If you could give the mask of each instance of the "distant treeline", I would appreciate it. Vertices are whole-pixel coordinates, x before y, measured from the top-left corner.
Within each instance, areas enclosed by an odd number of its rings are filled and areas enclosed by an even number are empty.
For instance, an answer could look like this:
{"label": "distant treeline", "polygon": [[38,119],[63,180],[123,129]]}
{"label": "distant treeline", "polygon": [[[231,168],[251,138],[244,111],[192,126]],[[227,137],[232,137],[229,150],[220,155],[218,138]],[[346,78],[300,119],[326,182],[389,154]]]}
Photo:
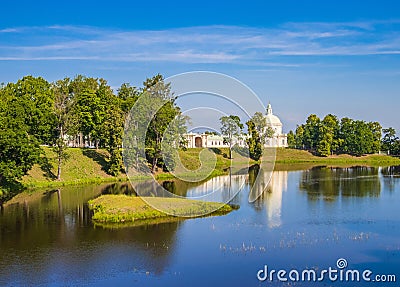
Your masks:
{"label": "distant treeline", "polygon": [[146,138],[146,159],[152,168],[163,166],[160,143],[157,139],[164,131],[167,124],[181,111],[176,106],[170,91],[169,84],[164,84],[164,79],[160,74],[145,80],[142,87],[137,88],[124,83],[114,92],[105,79],[87,77],[79,75],[73,79],[67,78],[50,83],[41,77],[26,76],[14,83],[2,84],[0,88],[0,186],[7,186],[23,176],[37,163],[43,158],[43,152],[40,145],[47,145],[52,146],[58,157],[58,179],[60,179],[62,162],[67,159],[66,149],[69,143],[79,140],[81,146],[89,142],[94,146],[107,149],[109,153],[107,172],[112,175],[116,175],[122,171],[122,158],[121,151],[124,122],[130,110],[139,97],[153,86],[158,83],[157,96],[171,100],[159,110],[150,125],[151,129]]}
{"label": "distant treeline", "polygon": [[396,135],[394,128],[382,129],[380,122],[368,122],[360,120],[355,120],[346,117],[339,120],[335,115],[329,114],[322,119],[313,114],[306,119],[306,124],[298,125],[295,132],[290,131],[288,135],[288,143],[289,147],[299,149],[306,149],[320,156],[326,156],[336,154],[348,154],[358,156],[369,154],[377,153],[381,151],[387,151],[391,154],[398,154],[400,151],[400,142]]}

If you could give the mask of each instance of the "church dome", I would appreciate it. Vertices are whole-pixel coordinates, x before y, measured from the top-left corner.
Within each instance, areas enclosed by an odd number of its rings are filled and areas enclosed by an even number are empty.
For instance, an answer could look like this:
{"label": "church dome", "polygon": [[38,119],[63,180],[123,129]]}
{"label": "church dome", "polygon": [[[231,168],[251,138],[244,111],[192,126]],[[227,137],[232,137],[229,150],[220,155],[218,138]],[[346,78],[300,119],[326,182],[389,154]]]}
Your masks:
{"label": "church dome", "polygon": [[272,113],[272,108],[271,104],[268,104],[266,116],[267,124],[270,124],[274,126],[281,126],[282,124],[279,118]]}

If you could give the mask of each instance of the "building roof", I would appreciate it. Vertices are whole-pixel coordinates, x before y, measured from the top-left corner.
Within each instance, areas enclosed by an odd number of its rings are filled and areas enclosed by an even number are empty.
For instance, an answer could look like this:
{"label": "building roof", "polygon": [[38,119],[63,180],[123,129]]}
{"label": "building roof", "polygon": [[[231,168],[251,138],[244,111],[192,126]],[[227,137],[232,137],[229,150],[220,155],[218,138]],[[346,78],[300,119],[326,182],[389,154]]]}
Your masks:
{"label": "building roof", "polygon": [[272,113],[272,107],[270,103],[269,103],[267,108],[266,115],[267,124],[276,125],[282,125],[281,121],[280,120],[277,116]]}

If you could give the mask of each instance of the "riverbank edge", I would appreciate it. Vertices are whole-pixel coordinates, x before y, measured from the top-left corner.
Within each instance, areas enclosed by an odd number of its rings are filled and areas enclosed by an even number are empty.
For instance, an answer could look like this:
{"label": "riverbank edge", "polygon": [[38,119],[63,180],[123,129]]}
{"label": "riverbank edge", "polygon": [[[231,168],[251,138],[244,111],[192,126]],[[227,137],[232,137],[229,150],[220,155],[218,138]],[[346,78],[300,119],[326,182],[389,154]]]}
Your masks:
{"label": "riverbank edge", "polygon": [[[312,165],[343,166],[355,166],[359,165],[375,167],[382,166],[400,165],[400,158],[383,155],[368,155],[360,157],[357,157],[346,155],[326,157],[318,157],[313,155],[307,151],[283,148],[278,148],[277,151],[275,163],[276,166],[305,165]],[[102,176],[90,177],[73,180],[59,181],[55,180],[51,181],[47,180],[42,181],[28,182],[20,181],[24,190],[32,190],[40,188],[57,188],[65,186],[69,186],[87,184],[121,182],[152,179],[152,176],[141,176],[128,178],[125,174],[122,174],[118,177]],[[225,175],[228,173],[230,165],[222,163],[214,169],[207,179],[217,176]],[[153,177],[157,180],[164,180],[175,179],[174,175],[168,172],[159,172]],[[242,162],[247,166],[259,163],[257,162],[251,161],[253,162]]]}

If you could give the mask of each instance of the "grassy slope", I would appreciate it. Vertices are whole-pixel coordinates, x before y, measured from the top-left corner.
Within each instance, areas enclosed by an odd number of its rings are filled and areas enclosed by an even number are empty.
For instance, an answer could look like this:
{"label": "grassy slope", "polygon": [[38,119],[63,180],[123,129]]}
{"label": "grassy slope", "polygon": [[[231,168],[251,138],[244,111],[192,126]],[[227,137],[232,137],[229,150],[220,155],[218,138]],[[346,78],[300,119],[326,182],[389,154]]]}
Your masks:
{"label": "grassy slope", "polygon": [[[72,148],[68,149],[69,160],[64,161],[62,168],[62,180],[58,182],[55,178],[57,168],[56,155],[50,148],[44,147],[48,162],[40,165],[35,165],[31,171],[22,180],[22,184],[27,187],[42,187],[53,186],[51,187],[66,185],[126,180],[126,176],[122,174],[118,177],[112,177],[105,172],[105,168],[107,163],[107,153],[102,150]],[[277,151],[276,163],[277,165],[318,164],[353,165],[370,165],[374,166],[383,165],[400,165],[400,159],[381,155],[371,155],[360,157],[354,157],[347,155],[334,156],[325,158],[321,157],[317,157],[306,151],[280,148]],[[189,149],[185,151],[180,151],[180,156],[184,166],[190,170],[196,170],[201,165],[198,157],[201,149]],[[223,174],[226,172],[223,170],[230,166],[230,161],[227,157],[228,149],[222,148],[217,151],[216,158],[216,166],[210,177]],[[255,161],[250,161],[245,157],[238,155],[234,155],[236,164],[241,165],[253,164]],[[156,177],[160,179],[174,178],[171,174],[162,172],[158,172]]]}
{"label": "grassy slope", "polygon": [[[226,174],[226,169],[231,165],[231,161],[232,160],[228,159],[229,149],[227,148],[220,148],[218,149],[214,149],[214,151],[216,158],[215,168],[210,175],[209,178],[215,176]],[[183,150],[179,151],[179,155],[184,167],[191,171],[196,170],[200,167],[199,153],[201,152],[202,148],[190,148],[192,149]],[[236,158],[232,162],[235,166],[246,166],[257,163],[256,162],[236,153],[233,153],[233,157]],[[158,173],[156,176],[157,179],[167,179],[174,178],[174,176],[168,173]],[[197,175],[199,176],[202,174],[198,173]]]}
{"label": "grassy slope", "polygon": [[[174,221],[174,216],[168,214],[157,210],[148,205],[141,197],[135,197],[123,195],[103,195],[95,199],[89,201],[89,207],[94,213],[92,218],[95,222],[112,223],[122,223],[161,218],[170,218]],[[154,197],[150,198],[147,198],[146,201],[152,202],[158,206],[162,206],[162,209],[170,213],[179,213],[189,217],[193,214],[202,213],[209,213],[213,215],[218,215],[225,214],[232,211],[232,207],[228,205],[221,205],[221,203],[207,202],[176,198],[163,198]]]}
{"label": "grassy slope", "polygon": [[27,187],[34,187],[57,186],[77,184],[102,182],[107,181],[118,181],[127,179],[125,175],[121,175],[118,177],[114,177],[109,175],[104,171],[107,163],[107,153],[103,150],[99,150],[75,148],[67,149],[68,159],[62,164],[61,181],[56,181],[57,167],[56,155],[51,148],[43,147],[48,161],[41,164],[36,164],[28,174],[22,178],[22,184]]}
{"label": "grassy slope", "polygon": [[327,164],[342,164],[346,165],[350,164],[378,166],[396,165],[400,165],[400,159],[394,157],[383,155],[369,155],[358,157],[347,155],[337,155],[326,157],[320,157],[312,155],[309,151],[280,148],[277,150],[276,163],[279,164],[291,164],[304,163]]}

